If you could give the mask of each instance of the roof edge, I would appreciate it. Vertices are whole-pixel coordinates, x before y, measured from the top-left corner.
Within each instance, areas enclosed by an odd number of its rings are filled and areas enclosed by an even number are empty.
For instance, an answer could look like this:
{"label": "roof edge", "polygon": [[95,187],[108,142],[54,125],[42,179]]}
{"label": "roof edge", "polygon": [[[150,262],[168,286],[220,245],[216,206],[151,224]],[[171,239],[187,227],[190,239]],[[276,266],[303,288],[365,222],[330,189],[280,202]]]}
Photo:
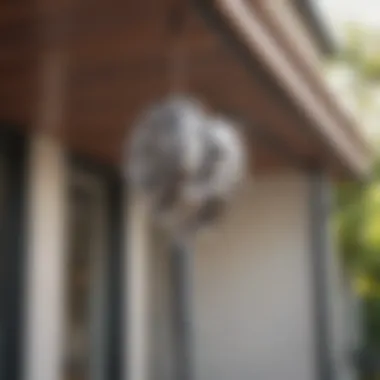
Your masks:
{"label": "roof edge", "polygon": [[293,0],[293,4],[296,11],[297,11],[304,21],[305,26],[308,28],[315,37],[316,40],[322,53],[328,56],[336,54],[338,50],[338,47],[331,33],[329,33],[328,28],[321,15],[319,11],[316,7],[312,0]]}
{"label": "roof edge", "polygon": [[[276,38],[282,31],[273,29],[262,20],[259,14],[242,0],[214,0],[214,6],[231,28],[231,33],[245,44],[253,56],[259,59],[270,72],[279,84],[289,95],[293,102],[302,112],[310,123],[310,127],[321,137],[321,141],[331,152],[352,177],[361,178],[366,177],[374,154],[362,135],[351,124],[346,114],[338,106],[337,102],[331,102],[327,87],[321,96],[321,87],[327,86],[320,79],[315,76],[313,70],[309,70],[307,77],[301,74],[290,54],[288,54],[285,47]],[[302,62],[302,55],[298,57]],[[322,98],[325,94],[327,99]]]}

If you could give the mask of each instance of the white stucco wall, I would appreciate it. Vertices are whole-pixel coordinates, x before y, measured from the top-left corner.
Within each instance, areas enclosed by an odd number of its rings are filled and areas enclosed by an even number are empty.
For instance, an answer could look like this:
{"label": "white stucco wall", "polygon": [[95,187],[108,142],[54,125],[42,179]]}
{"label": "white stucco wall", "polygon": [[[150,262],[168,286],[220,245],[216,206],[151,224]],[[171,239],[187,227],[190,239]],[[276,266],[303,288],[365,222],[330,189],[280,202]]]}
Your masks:
{"label": "white stucco wall", "polygon": [[[246,186],[222,222],[214,230],[204,234],[199,240],[196,264],[195,292],[197,348],[199,379],[216,380],[270,380],[274,379],[289,380],[314,380],[314,349],[309,246],[308,205],[308,187],[306,178],[293,173],[260,178]],[[152,378],[169,379],[170,365],[167,342],[171,340],[168,316],[167,292],[163,281],[167,275],[167,258],[163,252],[161,258],[155,257],[155,269],[162,281],[156,280],[155,288],[156,312],[152,314],[155,337],[156,360]]]}
{"label": "white stucco wall", "polygon": [[314,356],[312,304],[309,248],[308,203],[308,191],[306,179],[292,174],[262,178],[248,185],[234,205],[224,223],[213,233],[200,241],[197,268],[197,310],[199,367],[201,378],[208,379],[306,380],[313,379],[314,370],[313,365]]}
{"label": "white stucco wall", "polygon": [[[309,184],[306,176],[294,173],[258,177],[252,182],[248,182],[221,223],[200,238],[197,245],[195,277],[196,345],[199,380],[315,380],[315,356],[313,300],[310,252],[309,203]],[[30,219],[32,223],[29,227],[31,263],[29,273],[27,326],[28,342],[26,349],[26,380],[58,379],[63,348],[60,342],[63,306],[59,296],[62,289],[62,254],[65,250],[64,235],[65,186],[63,182],[66,165],[61,147],[53,141],[41,137],[35,140],[31,156],[32,182]],[[126,284],[129,288],[126,305],[130,311],[126,333],[126,345],[134,347],[133,354],[128,350],[129,362],[134,362],[132,379],[172,380],[172,367],[171,322],[170,317],[169,260],[164,240],[159,232],[153,238],[153,245],[145,239],[151,234],[141,228],[143,218],[134,218],[134,227],[129,226],[126,236],[129,243],[125,249],[129,258],[126,271]],[[345,361],[346,351],[344,289],[339,281],[339,262],[330,260],[330,284],[333,352],[339,379],[354,379],[352,370]],[[40,319],[41,306],[48,301],[51,311],[48,315],[50,325],[45,323],[46,312]],[[40,275],[46,268],[45,262],[49,262],[49,276]],[[46,225],[52,229],[46,246]],[[137,203],[133,202],[138,216],[142,212]],[[152,364],[149,372],[145,370],[147,362]],[[44,364],[49,351],[49,367]],[[148,256],[140,257],[143,250]],[[150,331],[145,331],[146,325],[150,326]]]}

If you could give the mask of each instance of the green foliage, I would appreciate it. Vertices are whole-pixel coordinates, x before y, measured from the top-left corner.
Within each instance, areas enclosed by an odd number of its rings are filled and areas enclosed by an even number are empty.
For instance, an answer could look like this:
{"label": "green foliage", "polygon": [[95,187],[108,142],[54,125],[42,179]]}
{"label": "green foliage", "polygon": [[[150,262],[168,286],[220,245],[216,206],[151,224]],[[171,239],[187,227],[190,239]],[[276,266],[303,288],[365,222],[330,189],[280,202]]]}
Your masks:
{"label": "green foliage", "polygon": [[346,26],[345,35],[345,43],[338,54],[330,64],[348,69],[352,75],[350,86],[360,110],[364,112],[373,112],[373,95],[372,90],[375,88],[380,88],[380,31],[368,30],[356,24],[352,23]]}
{"label": "green foliage", "polygon": [[335,219],[336,235],[344,261],[353,275],[362,276],[365,274],[377,277],[380,285],[380,169],[380,160],[374,164],[372,177],[368,182],[363,184],[357,183],[341,184],[336,191],[336,203]]}
{"label": "green foliage", "polygon": [[341,61],[348,64],[352,69],[357,70],[361,67],[363,60],[364,56],[365,42],[365,33],[363,29],[354,24],[347,24],[345,32],[345,44],[336,58]]}
{"label": "green foliage", "polygon": [[355,24],[349,24],[346,28],[346,41],[338,56],[334,59],[348,67],[355,73],[358,80],[364,85],[373,85],[374,83],[379,84],[380,80],[380,31],[367,30]]}
{"label": "green foliage", "polygon": [[[336,199],[336,209],[335,222],[337,237],[345,262],[352,273],[359,276],[366,275],[377,278],[380,284],[380,158],[374,164],[372,172],[372,178],[365,184],[350,183],[341,185],[337,190]],[[369,97],[373,96],[372,88],[380,88],[380,31],[368,30],[356,24],[349,24],[346,28],[346,40],[341,52],[336,59],[337,63],[352,71],[352,90],[365,112],[373,112],[369,109],[372,102],[367,102],[365,108],[361,102],[363,96]]]}
{"label": "green foliage", "polygon": [[[336,237],[346,266],[353,277],[358,290],[363,298],[365,309],[365,329],[368,346],[380,348],[380,156],[373,165],[372,176],[366,183],[362,184],[353,183],[340,185],[336,192],[336,200],[335,225]],[[380,111],[373,109],[373,89],[380,89],[380,31],[367,30],[352,24],[347,27],[346,34],[346,43],[341,53],[337,58],[337,63],[352,71],[352,90],[363,113]]]}
{"label": "green foliage", "polygon": [[358,292],[363,299],[364,313],[364,320],[365,344],[370,347],[380,349],[380,158],[374,165],[372,178],[365,184],[350,183],[339,186],[336,192],[336,208],[335,217],[336,235],[344,261],[352,276]]}
{"label": "green foliage", "polygon": [[380,297],[366,297],[364,301],[365,301],[364,305],[366,309],[371,312],[365,313],[365,320],[366,340],[366,344],[370,347],[379,349],[380,335],[380,322],[379,318],[380,314]]}
{"label": "green foliage", "polygon": [[377,53],[372,56],[371,55],[370,59],[363,62],[363,76],[370,82],[379,82],[380,80],[380,54],[378,53]]}
{"label": "green foliage", "polygon": [[336,236],[344,261],[351,272],[356,273],[364,266],[363,256],[363,236],[362,227],[364,218],[365,218],[363,205],[365,196],[364,195],[365,191],[359,184],[349,184],[341,185],[337,190],[336,202],[337,208],[335,215]]}

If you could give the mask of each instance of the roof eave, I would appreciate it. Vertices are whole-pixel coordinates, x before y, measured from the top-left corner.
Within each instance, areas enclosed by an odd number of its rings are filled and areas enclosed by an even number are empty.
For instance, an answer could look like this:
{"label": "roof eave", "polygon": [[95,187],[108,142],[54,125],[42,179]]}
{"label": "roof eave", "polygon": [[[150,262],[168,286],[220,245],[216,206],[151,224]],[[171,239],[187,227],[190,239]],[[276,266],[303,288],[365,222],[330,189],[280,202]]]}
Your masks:
{"label": "roof eave", "polygon": [[243,0],[215,0],[214,4],[218,11],[229,25],[236,38],[240,39],[247,47],[253,56],[257,57],[270,72],[282,88],[284,88],[297,107],[305,114],[309,122],[309,127],[319,135],[325,147],[335,156],[337,161],[344,167],[351,178],[361,179],[367,175],[372,162],[373,154],[369,145],[354,123],[334,99],[325,84],[312,67],[308,67],[307,62],[302,62],[309,80],[305,80],[305,75],[300,74],[299,65],[295,65],[295,60],[304,61],[302,54],[290,54],[282,44],[275,38],[284,32],[280,29],[276,30],[265,23],[260,15],[253,10]]}
{"label": "roof eave", "polygon": [[338,46],[331,33],[330,33],[326,24],[321,16],[319,11],[311,0],[294,0],[294,6],[300,15],[304,20],[306,25],[310,30],[314,36],[322,53],[328,56],[336,54],[338,50]]}

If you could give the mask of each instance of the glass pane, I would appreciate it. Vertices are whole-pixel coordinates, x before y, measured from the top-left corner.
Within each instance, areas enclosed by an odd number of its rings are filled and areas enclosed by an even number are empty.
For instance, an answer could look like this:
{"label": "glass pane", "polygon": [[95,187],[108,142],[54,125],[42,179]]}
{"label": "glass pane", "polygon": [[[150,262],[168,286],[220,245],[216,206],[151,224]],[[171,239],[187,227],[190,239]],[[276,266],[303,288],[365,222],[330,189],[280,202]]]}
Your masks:
{"label": "glass pane", "polygon": [[102,199],[97,194],[96,189],[91,186],[75,185],[72,190],[70,198],[70,209],[69,230],[70,242],[67,263],[67,275],[66,282],[67,305],[66,324],[67,330],[65,380],[89,380],[102,379],[102,370],[98,353],[101,352],[102,338],[102,330],[101,321],[104,321],[104,315],[105,310],[104,303],[104,263],[101,259],[104,255],[104,243],[101,219]]}
{"label": "glass pane", "polygon": [[5,163],[3,155],[1,151],[0,152],[0,228],[2,228],[3,224],[4,211],[5,201],[5,193],[6,189],[5,184],[5,178],[6,174],[5,169]]}
{"label": "glass pane", "polygon": [[[5,163],[4,156],[0,150],[0,239],[2,239],[2,232],[4,227],[5,207],[5,196],[6,186],[5,182],[6,176],[5,167]],[[4,312],[3,307],[0,306],[0,377],[2,376],[4,369],[3,365],[4,365],[5,344],[4,327]],[[3,244],[0,250],[0,299],[1,303],[5,301],[4,299],[5,295],[5,283],[4,285],[5,278],[4,274],[5,266],[5,262],[4,249]]]}

